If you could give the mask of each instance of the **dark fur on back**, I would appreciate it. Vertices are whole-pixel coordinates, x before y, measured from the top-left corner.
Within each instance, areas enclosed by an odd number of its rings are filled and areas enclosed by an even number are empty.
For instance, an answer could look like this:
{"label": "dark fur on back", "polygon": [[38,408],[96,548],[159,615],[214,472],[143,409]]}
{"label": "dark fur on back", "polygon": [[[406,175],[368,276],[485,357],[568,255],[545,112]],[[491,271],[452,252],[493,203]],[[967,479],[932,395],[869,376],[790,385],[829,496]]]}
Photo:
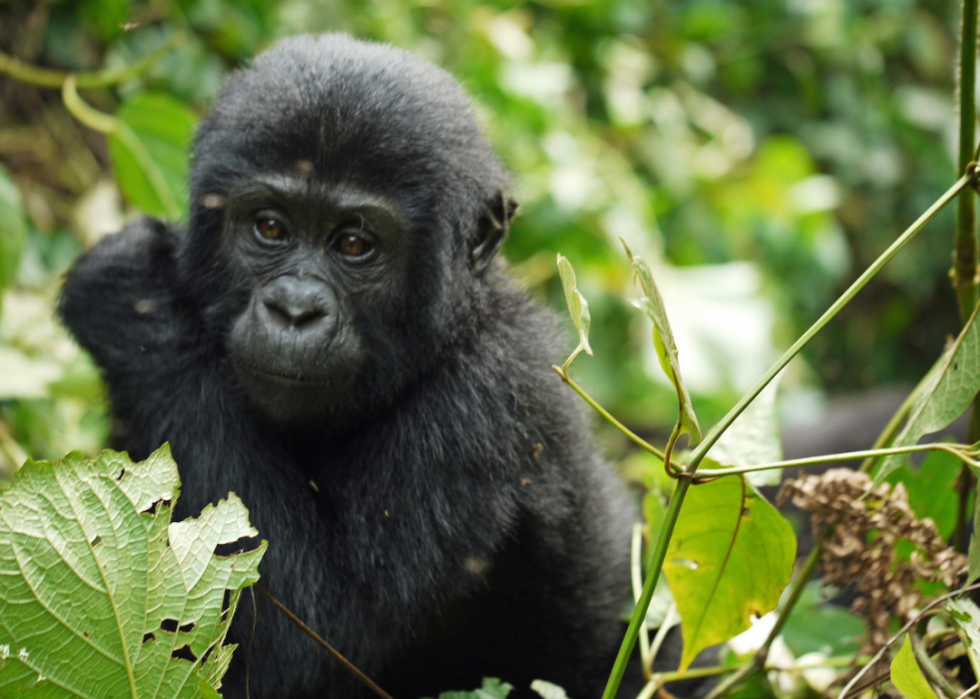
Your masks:
{"label": "dark fur on back", "polygon": [[[476,274],[468,257],[488,201],[509,179],[483,138],[465,95],[447,74],[397,49],[331,36],[287,39],[231,79],[198,133],[191,182],[193,209],[187,231],[147,218],[104,240],[79,260],[65,282],[59,309],[64,322],[99,364],[110,391],[113,413],[122,426],[121,445],[139,459],[164,442],[170,442],[185,485],[177,509],[185,517],[234,490],[249,507],[253,524],[271,544],[261,567],[262,582],[273,594],[398,699],[478,686],[482,676],[497,676],[525,690],[535,677],[561,684],[576,698],[599,692],[614,655],[627,588],[630,511],[618,481],[598,454],[578,401],[550,370],[563,349],[551,317],[510,284],[501,263]],[[358,308],[358,323],[373,363],[357,396],[343,399],[341,422],[313,419],[302,427],[277,425],[251,406],[228,359],[228,327],[242,310],[250,280],[230,272],[220,202],[240,179],[265,172],[307,175],[319,183],[351,183],[395,200],[408,223],[412,275],[406,288],[388,290],[383,307]],[[241,645],[225,685],[225,697],[244,697],[247,656],[251,697],[357,697],[363,691],[348,674],[266,603],[243,598],[231,635]]]}

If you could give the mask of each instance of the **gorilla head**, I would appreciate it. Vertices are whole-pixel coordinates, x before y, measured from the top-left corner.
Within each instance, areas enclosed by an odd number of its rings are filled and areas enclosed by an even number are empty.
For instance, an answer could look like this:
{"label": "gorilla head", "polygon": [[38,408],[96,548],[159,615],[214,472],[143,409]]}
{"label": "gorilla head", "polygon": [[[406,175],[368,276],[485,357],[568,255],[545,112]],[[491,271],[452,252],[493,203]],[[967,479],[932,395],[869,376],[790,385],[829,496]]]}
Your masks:
{"label": "gorilla head", "polygon": [[230,331],[227,349],[246,394],[274,421],[288,422],[359,413],[395,396],[407,382],[425,372],[481,301],[483,277],[507,231],[514,205],[503,195],[509,178],[480,131],[467,97],[449,75],[402,51],[337,35],[285,40],[231,79],[197,134],[191,190],[193,204],[188,241],[181,259],[183,275],[205,301],[215,333]]}

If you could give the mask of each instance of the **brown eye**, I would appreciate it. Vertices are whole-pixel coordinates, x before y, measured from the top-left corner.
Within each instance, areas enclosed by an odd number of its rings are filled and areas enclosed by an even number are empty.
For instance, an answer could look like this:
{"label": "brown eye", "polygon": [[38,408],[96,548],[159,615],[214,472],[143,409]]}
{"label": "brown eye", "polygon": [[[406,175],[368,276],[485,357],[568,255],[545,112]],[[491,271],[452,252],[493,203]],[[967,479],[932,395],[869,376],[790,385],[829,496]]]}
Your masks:
{"label": "brown eye", "polygon": [[259,217],[255,222],[255,232],[262,240],[279,242],[283,240],[285,236],[285,231],[282,222],[277,219],[270,217]]}
{"label": "brown eye", "polygon": [[372,246],[368,241],[361,237],[353,234],[343,234],[336,240],[335,245],[336,249],[343,255],[349,257],[360,257],[371,251]]}

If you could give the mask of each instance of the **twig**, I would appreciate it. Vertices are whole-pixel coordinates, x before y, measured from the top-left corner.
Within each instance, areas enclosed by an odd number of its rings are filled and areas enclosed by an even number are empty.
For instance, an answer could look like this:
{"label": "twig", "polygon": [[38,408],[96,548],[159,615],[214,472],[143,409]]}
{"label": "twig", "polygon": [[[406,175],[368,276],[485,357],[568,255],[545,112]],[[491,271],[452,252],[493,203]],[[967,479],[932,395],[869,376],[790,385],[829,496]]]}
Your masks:
{"label": "twig", "polygon": [[381,699],[393,699],[390,695],[381,688],[370,678],[321,637],[260,584],[256,583],[255,588],[289,619],[308,635],[355,677]]}
{"label": "twig", "polygon": [[178,32],[166,43],[148,54],[134,64],[120,68],[108,69],[92,72],[73,73],[45,68],[26,63],[0,51],[0,75],[6,75],[20,82],[43,88],[61,89],[69,76],[74,76],[79,89],[102,87],[122,83],[137,77],[168,52],[181,44],[184,38],[183,33]]}

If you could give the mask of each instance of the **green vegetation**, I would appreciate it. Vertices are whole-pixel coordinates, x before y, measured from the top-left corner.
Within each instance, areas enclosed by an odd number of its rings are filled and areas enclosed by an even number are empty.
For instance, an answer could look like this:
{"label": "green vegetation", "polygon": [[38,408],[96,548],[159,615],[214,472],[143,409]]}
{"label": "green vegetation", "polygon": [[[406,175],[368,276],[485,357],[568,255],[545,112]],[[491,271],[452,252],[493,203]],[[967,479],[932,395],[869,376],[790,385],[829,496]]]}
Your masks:
{"label": "green vegetation", "polygon": [[[93,464],[71,455],[57,468],[87,485],[67,488],[49,463],[14,471],[28,456],[53,460],[74,449],[94,455],[109,434],[97,373],[51,317],[58,279],[79,251],[138,211],[179,220],[187,214],[186,156],[193,129],[227,73],[282,35],[338,29],[412,49],[449,69],[467,86],[498,150],[514,172],[519,214],[506,250],[518,277],[556,309],[568,302],[570,357],[556,373],[599,412],[610,452],[647,492],[634,548],[636,610],[606,694],[613,697],[632,647],[639,642],[647,674],[644,699],[682,672],[651,673],[661,633],[680,618],[685,671],[699,650],[750,629],[709,666],[688,670],[688,675],[723,675],[718,696],[811,697],[837,680],[836,694],[887,682],[911,697],[977,695],[980,612],[960,591],[980,577],[980,543],[966,540],[978,451],[968,444],[915,445],[923,435],[944,430],[975,400],[980,386],[976,332],[975,116],[976,2],[922,2],[541,0],[537,2],[326,2],[66,0],[58,3],[0,3],[0,481],[0,579],[0,667],[0,696],[41,671],[5,653],[4,633],[51,648],[65,631],[79,632],[73,611],[114,600],[69,584],[73,565],[43,581],[15,563],[19,532],[35,517],[48,517],[34,560],[55,549],[63,560],[101,560],[89,531],[62,540],[50,534],[71,523],[43,507],[39,491],[82,507],[118,470],[121,457],[106,454]],[[755,489],[801,461],[782,462],[777,421],[806,418],[828,395],[893,384],[916,387],[873,449],[849,455],[866,460],[860,472],[835,472],[791,484],[786,495],[811,515],[818,532],[793,574],[796,543],[789,524]],[[141,637],[150,583],[145,562],[170,509],[143,507],[177,490],[171,463],[158,454],[137,484],[147,492],[86,515],[102,552],[116,557],[112,534],[132,530],[142,568],[123,567],[126,578],[105,585],[135,594],[114,628],[118,638]],[[136,697],[145,669],[134,660],[114,657],[113,676],[94,658],[80,678],[125,682],[123,693]],[[26,590],[56,595],[66,614],[36,639]],[[810,580],[819,568],[826,583],[845,585],[864,575],[852,612],[829,604]],[[195,617],[195,658],[218,642],[222,629]],[[177,525],[159,556],[180,559],[178,531],[205,525],[217,510]],[[206,556],[194,575],[218,595],[229,585]],[[510,689],[503,677],[467,697],[503,697]],[[954,89],[959,27],[969,38],[961,54],[964,89]],[[248,528],[240,502],[227,502],[239,538]],[[191,671],[167,652],[153,672]],[[180,685],[210,697],[219,676],[203,670],[207,686]],[[973,669],[951,670],[950,658],[964,651]],[[542,696],[560,697],[561,689],[540,683]],[[241,568],[234,590],[255,580]],[[916,451],[930,452],[921,466],[908,461]],[[189,587],[165,604],[185,604]],[[890,674],[873,660],[893,657]]]}

